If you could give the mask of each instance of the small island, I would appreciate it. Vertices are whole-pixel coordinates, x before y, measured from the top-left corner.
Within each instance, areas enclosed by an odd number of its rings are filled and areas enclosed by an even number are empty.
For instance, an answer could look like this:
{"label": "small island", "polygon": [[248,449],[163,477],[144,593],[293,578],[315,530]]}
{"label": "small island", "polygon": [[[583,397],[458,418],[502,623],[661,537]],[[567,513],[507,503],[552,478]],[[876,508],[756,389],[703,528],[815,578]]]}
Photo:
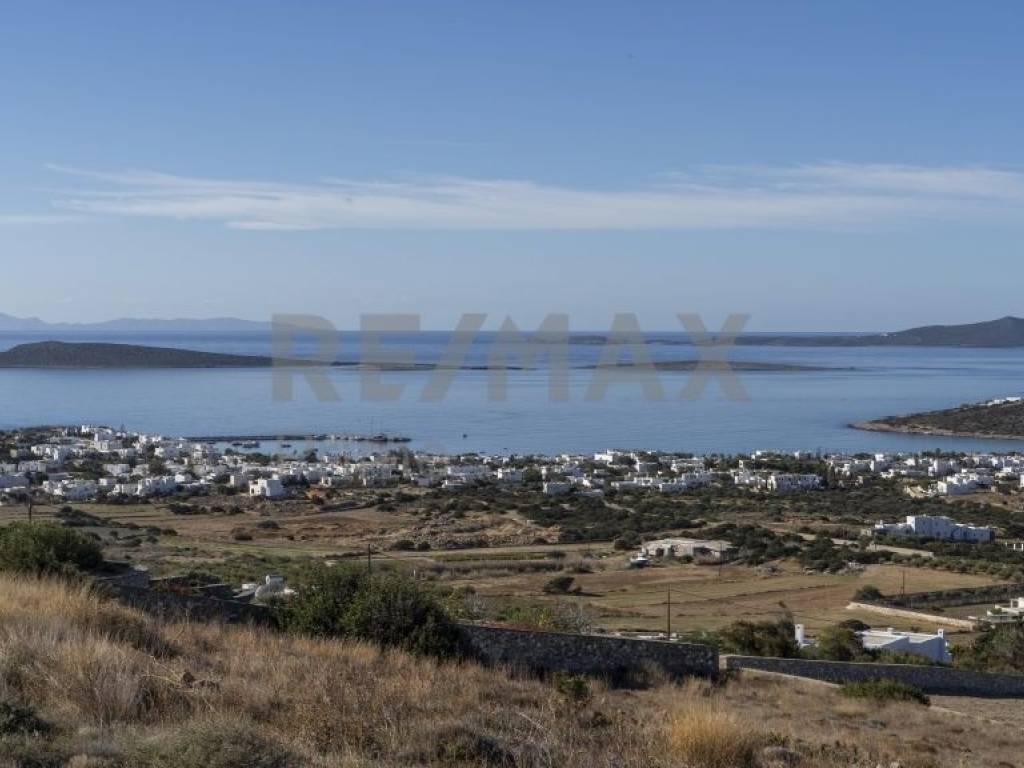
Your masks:
{"label": "small island", "polygon": [[1024,439],[1024,397],[1008,397],[982,403],[966,404],[954,408],[924,412],[900,416],[891,416],[880,419],[853,423],[851,427],[862,430],[943,436],[1004,439]]}
{"label": "small island", "polygon": [[[55,341],[20,344],[0,354],[0,368],[75,369],[168,369],[191,368],[253,368],[270,367],[275,363],[272,358],[264,356],[226,354],[174,348],[110,343],[71,343]],[[297,360],[286,364],[309,365],[307,361]]]}
{"label": "small island", "polygon": [[[350,370],[399,372],[445,370],[483,371],[490,370],[522,371],[531,369],[519,365],[404,363],[349,361],[333,361],[329,363],[307,359],[285,359],[266,356],[227,354],[184,349],[111,343],[72,343],[55,341],[20,344],[0,354],[0,369],[174,369],[197,368],[263,368],[287,366],[328,366]],[[725,370],[759,372],[786,372],[852,370],[817,366],[751,361],[705,361],[686,359],[653,362],[652,367],[658,371]],[[580,370],[637,368],[634,362],[576,366]]]}

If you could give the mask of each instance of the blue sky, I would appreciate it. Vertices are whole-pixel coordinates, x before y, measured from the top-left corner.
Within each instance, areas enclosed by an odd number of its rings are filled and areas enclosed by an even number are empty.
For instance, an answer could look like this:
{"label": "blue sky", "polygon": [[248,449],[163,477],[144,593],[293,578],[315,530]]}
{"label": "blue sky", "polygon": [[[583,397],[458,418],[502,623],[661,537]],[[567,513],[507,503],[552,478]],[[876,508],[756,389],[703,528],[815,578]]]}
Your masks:
{"label": "blue sky", "polygon": [[1024,7],[1014,2],[711,3],[497,2],[55,2],[5,2],[0,30],[0,312],[56,320],[232,315],[262,320],[274,312],[307,312],[351,328],[363,312],[420,312],[424,327],[449,328],[461,312],[481,311],[531,325],[548,312],[569,312],[575,328],[606,328],[614,311],[635,311],[647,328],[674,328],[676,312],[699,312],[714,326],[729,312],[748,312],[756,330],[875,330],[1021,314],[1021,244],[1024,233]]}

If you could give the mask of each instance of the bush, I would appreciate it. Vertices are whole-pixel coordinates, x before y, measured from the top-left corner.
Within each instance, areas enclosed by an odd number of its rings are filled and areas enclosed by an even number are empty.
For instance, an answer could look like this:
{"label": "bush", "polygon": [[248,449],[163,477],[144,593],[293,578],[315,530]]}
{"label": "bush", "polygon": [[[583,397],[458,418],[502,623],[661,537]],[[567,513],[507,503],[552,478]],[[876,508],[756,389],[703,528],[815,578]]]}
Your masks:
{"label": "bush", "polygon": [[899,681],[888,679],[879,679],[860,682],[848,683],[840,687],[840,693],[845,696],[855,698],[867,698],[879,702],[915,702],[928,706],[930,702],[929,697],[919,688]]}
{"label": "bush", "polygon": [[0,531],[0,569],[37,574],[70,574],[95,568],[103,564],[102,549],[94,539],[75,530],[50,523],[15,523]]}
{"label": "bush", "polygon": [[128,762],[129,768],[298,768],[299,762],[286,748],[262,734],[255,726],[240,722],[221,722],[211,721],[179,729],[168,739],[139,749]]}
{"label": "bush", "polygon": [[567,594],[571,591],[574,581],[573,577],[564,575],[555,577],[548,581],[543,588],[544,592],[550,594]]}
{"label": "bush", "polygon": [[461,634],[435,596],[401,574],[371,575],[352,568],[319,566],[302,576],[297,583],[298,594],[291,600],[276,607],[278,622],[285,629],[318,636],[346,636],[367,640],[382,646],[398,647],[413,653],[445,657],[457,655],[461,652]]}
{"label": "bush", "polygon": [[1024,627],[1020,624],[1009,624],[994,627],[986,630],[969,646],[958,651],[955,660],[956,666],[979,671],[1002,673],[1024,673]]}
{"label": "bush", "polygon": [[795,638],[795,626],[788,617],[777,621],[751,622],[743,620],[735,622],[722,630],[719,634],[720,638],[720,648],[723,652],[743,655],[786,658],[798,658],[801,652]]}
{"label": "bush", "polygon": [[591,692],[588,680],[580,675],[575,675],[564,672],[556,672],[552,679],[552,684],[556,691],[568,701],[575,704],[584,704],[591,698]]}
{"label": "bush", "polygon": [[871,659],[871,654],[865,651],[861,640],[851,628],[840,626],[832,626],[822,630],[818,637],[818,641],[814,651],[814,657],[832,661],[849,662]]}
{"label": "bush", "polygon": [[6,701],[0,701],[0,738],[8,736],[35,736],[47,733],[50,729],[49,725],[37,717],[34,711],[26,707]]}
{"label": "bush", "polygon": [[881,591],[876,587],[872,585],[865,585],[856,591],[854,595],[854,600],[859,601],[876,601],[882,599],[883,595]]}

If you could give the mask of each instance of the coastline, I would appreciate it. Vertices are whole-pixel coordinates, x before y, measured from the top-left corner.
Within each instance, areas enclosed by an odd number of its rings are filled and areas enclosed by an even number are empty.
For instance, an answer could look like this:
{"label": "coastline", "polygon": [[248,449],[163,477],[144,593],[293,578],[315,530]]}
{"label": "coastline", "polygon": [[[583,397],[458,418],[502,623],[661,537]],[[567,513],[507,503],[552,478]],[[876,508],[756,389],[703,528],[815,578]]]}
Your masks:
{"label": "coastline", "polygon": [[848,423],[847,427],[863,431],[954,438],[978,439],[1013,440],[1024,440],[1024,435],[963,431],[958,431],[920,425],[893,425],[880,421],[866,420]]}

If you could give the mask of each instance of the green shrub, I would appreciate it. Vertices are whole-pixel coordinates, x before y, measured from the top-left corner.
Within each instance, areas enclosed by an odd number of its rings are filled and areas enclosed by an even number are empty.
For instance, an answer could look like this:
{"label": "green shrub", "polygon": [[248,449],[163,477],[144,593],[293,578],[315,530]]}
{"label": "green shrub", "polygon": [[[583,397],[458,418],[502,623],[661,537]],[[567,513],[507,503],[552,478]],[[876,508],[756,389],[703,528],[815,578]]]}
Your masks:
{"label": "green shrub", "polygon": [[955,659],[956,666],[980,671],[1003,673],[1024,673],[1024,626],[1016,623],[993,627],[982,632],[970,646],[958,650]]}
{"label": "green shrub", "polygon": [[222,722],[212,721],[194,724],[177,730],[167,739],[141,747],[128,761],[128,768],[298,768],[299,762],[289,750],[263,735],[255,726],[240,722]]}
{"label": "green shrub", "polygon": [[457,655],[461,652],[461,635],[457,627],[434,595],[400,573],[373,575],[353,568],[317,566],[301,576],[297,586],[298,593],[293,599],[276,607],[278,622],[284,629],[319,636],[348,636],[370,641],[382,646],[398,647],[413,653],[445,657]]}
{"label": "green shrub", "polygon": [[871,653],[866,652],[860,639],[851,628],[840,626],[833,626],[823,629],[819,634],[813,655],[817,658],[833,661],[849,662],[872,659]]}
{"label": "green shrub", "polygon": [[845,696],[855,698],[867,698],[879,702],[915,702],[928,706],[930,702],[929,697],[920,689],[912,685],[889,679],[878,679],[860,682],[848,683],[840,687],[840,693]]}
{"label": "green shrub", "polygon": [[795,626],[789,618],[776,621],[754,622],[742,620],[733,623],[719,632],[721,652],[753,656],[788,658],[799,658],[800,650],[795,638]]}
{"label": "green shrub", "polygon": [[560,671],[555,673],[552,678],[552,684],[556,691],[570,703],[579,704],[586,703],[591,697],[591,692],[588,680],[580,675],[575,675]]}
{"label": "green shrub", "polygon": [[68,574],[95,568],[103,564],[102,549],[94,539],[73,529],[50,523],[22,523],[13,524],[0,530],[0,569],[37,574],[53,573]]}
{"label": "green shrub", "polygon": [[876,601],[881,599],[883,595],[879,589],[872,585],[865,585],[857,590],[854,595],[854,600],[861,601]]}

